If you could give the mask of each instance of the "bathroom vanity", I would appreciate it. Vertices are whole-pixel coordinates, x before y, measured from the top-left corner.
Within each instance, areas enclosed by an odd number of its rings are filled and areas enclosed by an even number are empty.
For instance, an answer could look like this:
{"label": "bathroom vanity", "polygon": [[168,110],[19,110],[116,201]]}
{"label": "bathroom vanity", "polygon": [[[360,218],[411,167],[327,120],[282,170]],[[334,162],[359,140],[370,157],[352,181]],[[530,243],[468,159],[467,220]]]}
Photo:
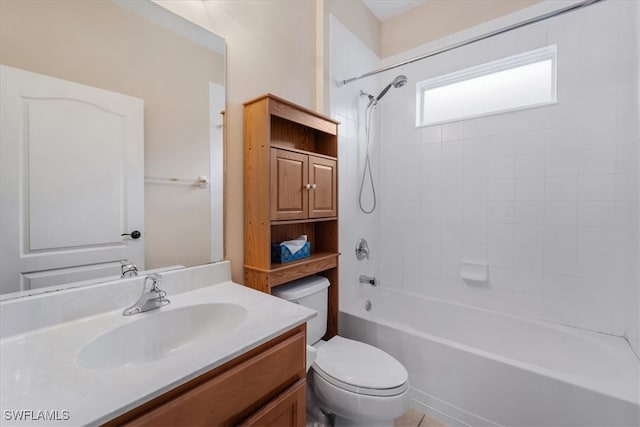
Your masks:
{"label": "bathroom vanity", "polygon": [[129,316],[122,316],[122,310],[138,298],[142,289],[142,277],[57,291],[29,297],[6,299],[0,303],[0,351],[2,358],[0,377],[0,406],[3,416],[3,425],[25,425],[42,423],[42,419],[25,423],[16,421],[20,411],[45,411],[65,419],[56,421],[56,425],[303,425],[305,410],[305,363],[306,321],[315,316],[313,311],[231,282],[228,261],[164,273],[161,285],[171,303],[158,309]]}
{"label": "bathroom vanity", "polygon": [[140,406],[105,424],[107,426],[126,425],[130,426],[175,425],[245,425],[276,426],[280,427],[293,426],[305,426],[305,327],[301,325],[254,349],[182,385],[147,403]]}

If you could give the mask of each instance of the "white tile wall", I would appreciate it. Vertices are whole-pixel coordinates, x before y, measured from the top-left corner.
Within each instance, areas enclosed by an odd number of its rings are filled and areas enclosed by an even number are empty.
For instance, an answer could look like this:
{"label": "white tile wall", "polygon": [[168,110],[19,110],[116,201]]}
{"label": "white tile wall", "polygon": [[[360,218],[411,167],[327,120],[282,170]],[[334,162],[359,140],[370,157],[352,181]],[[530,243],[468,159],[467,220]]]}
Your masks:
{"label": "white tile wall", "polygon": [[[640,5],[636,2],[612,0],[550,20],[392,71],[343,86],[331,86],[331,114],[341,122],[339,144],[341,237],[341,305],[353,304],[364,289],[356,282],[359,274],[377,275],[383,286],[626,336],[640,354],[639,178],[639,131]],[[546,45],[558,44],[558,105],[417,129],[414,125],[414,83],[430,77]],[[364,157],[363,101],[358,96],[361,89],[375,94],[399,73],[409,76],[409,85],[391,91],[380,104],[375,121],[372,157],[379,209],[372,215],[365,215],[356,207]],[[331,82],[375,69],[382,61],[332,16],[331,25]],[[459,263],[464,260],[489,263],[490,283],[477,287],[459,279]],[[367,237],[372,248],[371,261],[356,261],[352,249],[359,237]]]}
{"label": "white tile wall", "polygon": [[[380,243],[383,247],[380,266],[385,286],[621,335],[626,333],[637,346],[638,298],[638,56],[638,6],[635,2],[609,1],[526,28],[405,67],[401,72],[409,77],[409,85],[391,92],[381,103],[381,194]],[[558,44],[558,105],[417,129],[413,126],[416,82],[442,72],[451,71],[549,44]],[[490,283],[480,287],[462,281],[457,273],[462,259],[489,263]],[[393,78],[398,72],[385,72],[381,84]]]}
{"label": "white tile wall", "polygon": [[[378,210],[372,216],[361,213],[358,207],[358,191],[364,165],[365,147],[363,117],[366,101],[359,96],[361,90],[373,93],[380,89],[375,77],[347,85],[339,86],[334,82],[361,74],[379,66],[381,59],[372,52],[338,20],[332,16],[330,22],[331,40],[330,115],[340,122],[339,131],[339,205],[340,227],[339,243],[341,255],[340,260],[340,304],[348,304],[356,300],[362,291],[364,285],[359,284],[358,277],[362,274],[380,277],[379,269],[382,257],[392,261],[392,272],[388,277],[401,277],[403,259],[400,252],[384,250],[379,243],[381,237]],[[374,138],[371,144],[371,158],[377,195],[380,200],[383,185],[380,181],[379,142]],[[371,248],[370,260],[359,261],[355,258],[354,251],[357,240],[361,237],[366,238]],[[394,201],[400,205],[404,200],[399,198]],[[365,194],[369,196],[366,200],[370,202],[370,189]],[[374,133],[379,134],[378,130],[374,126]],[[412,266],[408,265],[409,270],[413,271]]]}

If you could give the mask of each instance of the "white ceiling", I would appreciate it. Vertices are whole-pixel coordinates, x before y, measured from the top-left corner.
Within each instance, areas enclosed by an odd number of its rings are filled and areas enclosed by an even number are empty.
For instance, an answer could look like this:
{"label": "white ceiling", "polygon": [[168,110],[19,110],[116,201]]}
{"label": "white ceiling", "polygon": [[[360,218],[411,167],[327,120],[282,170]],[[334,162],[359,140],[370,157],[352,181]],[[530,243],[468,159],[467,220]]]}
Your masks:
{"label": "white ceiling", "polygon": [[428,0],[362,0],[365,4],[380,21],[384,21],[389,19],[406,11],[425,3]]}

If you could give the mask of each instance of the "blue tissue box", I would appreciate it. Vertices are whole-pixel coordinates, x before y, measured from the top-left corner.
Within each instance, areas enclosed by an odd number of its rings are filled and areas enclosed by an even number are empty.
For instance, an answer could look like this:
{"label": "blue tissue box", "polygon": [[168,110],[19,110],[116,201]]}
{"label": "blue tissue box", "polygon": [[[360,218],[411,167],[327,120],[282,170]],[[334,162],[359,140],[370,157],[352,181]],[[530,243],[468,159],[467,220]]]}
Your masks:
{"label": "blue tissue box", "polygon": [[271,258],[272,262],[284,263],[305,258],[310,256],[310,243],[307,241],[300,250],[293,255],[286,246],[278,244],[271,244]]}

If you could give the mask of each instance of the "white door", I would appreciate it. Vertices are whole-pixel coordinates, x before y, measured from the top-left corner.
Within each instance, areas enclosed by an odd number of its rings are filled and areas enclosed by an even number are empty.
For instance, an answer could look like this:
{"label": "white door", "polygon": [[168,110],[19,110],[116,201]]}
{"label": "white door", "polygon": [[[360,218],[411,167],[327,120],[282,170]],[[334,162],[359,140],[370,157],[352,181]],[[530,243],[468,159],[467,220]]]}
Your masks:
{"label": "white door", "polygon": [[0,66],[0,292],[4,293],[95,278],[119,273],[119,261],[126,260],[144,268],[144,250],[143,237],[136,239],[121,235],[137,230],[144,236],[143,221],[144,196],[143,191],[143,100],[112,92],[6,66]]}

